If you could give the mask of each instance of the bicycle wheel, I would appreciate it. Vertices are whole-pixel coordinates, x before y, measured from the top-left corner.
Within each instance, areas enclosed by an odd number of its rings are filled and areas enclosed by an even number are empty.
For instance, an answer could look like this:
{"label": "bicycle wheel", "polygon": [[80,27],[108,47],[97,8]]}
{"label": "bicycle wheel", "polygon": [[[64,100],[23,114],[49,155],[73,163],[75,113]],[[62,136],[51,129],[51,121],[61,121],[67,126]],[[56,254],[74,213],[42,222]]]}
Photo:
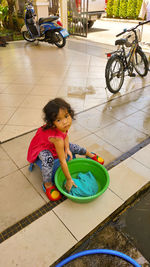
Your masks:
{"label": "bicycle wheel", "polygon": [[118,55],[114,55],[110,57],[107,63],[105,71],[105,75],[106,83],[107,87],[110,92],[115,94],[116,93],[120,90],[124,81],[124,68],[123,63],[122,61]]}
{"label": "bicycle wheel", "polygon": [[133,61],[133,65],[136,72],[142,77],[146,76],[148,72],[149,67],[148,66],[148,62],[147,58],[142,50],[138,49],[137,49],[134,55]]}

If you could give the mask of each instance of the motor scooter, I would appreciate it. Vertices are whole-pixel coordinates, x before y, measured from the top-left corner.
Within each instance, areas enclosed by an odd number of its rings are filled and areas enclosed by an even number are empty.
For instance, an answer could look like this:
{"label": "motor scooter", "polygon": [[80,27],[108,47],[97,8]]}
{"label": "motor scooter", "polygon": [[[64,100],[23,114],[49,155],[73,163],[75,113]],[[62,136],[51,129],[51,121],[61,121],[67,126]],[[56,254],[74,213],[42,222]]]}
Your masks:
{"label": "motor scooter", "polygon": [[64,47],[66,43],[66,39],[69,35],[69,34],[66,29],[63,29],[62,24],[58,16],[51,16],[44,18],[40,18],[37,22],[35,18],[36,16],[34,9],[34,8],[31,2],[28,2],[26,6],[25,15],[25,24],[22,28],[21,31],[24,39],[29,42],[33,42],[36,40],[53,44],[60,48]]}

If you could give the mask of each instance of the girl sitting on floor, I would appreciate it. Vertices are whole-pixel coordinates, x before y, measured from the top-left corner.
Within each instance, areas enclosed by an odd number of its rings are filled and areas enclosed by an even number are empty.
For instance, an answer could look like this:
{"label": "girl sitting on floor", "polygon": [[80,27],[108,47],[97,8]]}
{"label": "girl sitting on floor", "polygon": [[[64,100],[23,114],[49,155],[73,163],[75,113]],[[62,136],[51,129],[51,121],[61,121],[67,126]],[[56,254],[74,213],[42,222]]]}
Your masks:
{"label": "girl sitting on floor", "polygon": [[[52,181],[52,171],[54,163],[54,159],[59,158],[60,164],[63,172],[66,178],[66,190],[69,192],[73,186],[77,187],[76,186],[71,177],[67,164],[66,159],[69,154],[70,159],[72,159],[72,154],[84,155],[102,164],[104,163],[104,160],[95,154],[91,153],[84,148],[76,144],[69,143],[68,132],[74,118],[74,111],[71,107],[69,103],[60,98],[56,98],[48,102],[47,105],[43,108],[45,125],[40,127],[31,141],[28,151],[27,159],[30,163],[34,163],[38,157],[42,162],[42,173],[44,190],[49,200],[53,201],[57,200],[61,198],[61,194],[53,184]],[[51,193],[55,191],[55,195]]]}

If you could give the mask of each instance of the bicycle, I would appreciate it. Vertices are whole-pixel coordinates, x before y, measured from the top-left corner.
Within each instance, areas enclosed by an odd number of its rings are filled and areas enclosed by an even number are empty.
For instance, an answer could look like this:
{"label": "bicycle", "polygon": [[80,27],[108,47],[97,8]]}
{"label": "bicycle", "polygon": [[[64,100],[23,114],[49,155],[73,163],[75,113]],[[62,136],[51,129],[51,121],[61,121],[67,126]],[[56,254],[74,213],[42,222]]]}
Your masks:
{"label": "bicycle", "polygon": [[119,39],[115,41],[115,45],[119,45],[116,51],[107,54],[108,61],[107,62],[105,72],[106,85],[109,91],[114,94],[118,92],[121,88],[123,84],[124,80],[125,72],[127,72],[127,75],[131,77],[135,77],[136,75],[137,74],[133,73],[134,68],[136,72],[142,77],[146,76],[149,70],[149,64],[147,58],[139,44],[141,40],[141,33],[139,29],[137,29],[138,27],[150,22],[150,19],[149,21],[143,22],[139,22],[139,24],[129,29],[125,29],[120,33],[115,36],[118,37],[121,35],[125,34],[124,38]]}

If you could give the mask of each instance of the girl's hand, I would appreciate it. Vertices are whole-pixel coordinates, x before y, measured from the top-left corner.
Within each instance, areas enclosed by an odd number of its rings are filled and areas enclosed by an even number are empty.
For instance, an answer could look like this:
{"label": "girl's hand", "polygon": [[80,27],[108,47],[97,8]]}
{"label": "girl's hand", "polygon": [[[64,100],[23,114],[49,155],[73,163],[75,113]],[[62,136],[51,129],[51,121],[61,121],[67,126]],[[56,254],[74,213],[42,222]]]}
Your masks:
{"label": "girl's hand", "polygon": [[65,187],[68,192],[70,192],[70,191],[73,185],[74,186],[77,188],[77,186],[72,179],[68,179],[66,182],[66,183]]}
{"label": "girl's hand", "polygon": [[69,154],[70,159],[69,157],[69,161],[72,160],[73,156],[71,151],[69,149],[65,151],[66,159]]}

